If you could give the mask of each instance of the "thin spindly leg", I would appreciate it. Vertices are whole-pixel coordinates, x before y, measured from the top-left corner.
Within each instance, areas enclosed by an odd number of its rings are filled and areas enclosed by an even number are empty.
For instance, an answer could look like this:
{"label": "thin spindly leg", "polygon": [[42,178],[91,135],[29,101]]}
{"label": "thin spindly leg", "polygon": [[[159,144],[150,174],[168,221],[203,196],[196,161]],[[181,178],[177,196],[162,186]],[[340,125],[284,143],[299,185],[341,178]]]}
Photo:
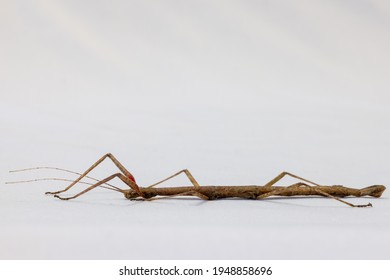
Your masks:
{"label": "thin spindly leg", "polygon": [[371,203],[360,205],[353,204],[339,198],[329,194],[320,189],[321,188],[316,187],[306,186],[321,195],[331,198],[335,199],[336,200],[352,207],[372,207],[372,205]]}
{"label": "thin spindly leg", "polygon": [[106,154],[97,161],[74,181],[69,186],[62,190],[54,192],[46,192],[46,194],[58,194],[64,192],[68,190],[76,184],[84,177],[96,167],[103,161],[107,158],[111,159],[121,172],[132,181],[131,186],[134,189],[139,189],[138,185],[135,183],[134,176],[116,159],[112,154],[108,153],[109,154]]}
{"label": "thin spindly leg", "polygon": [[[62,197],[56,194],[56,195],[53,196],[62,200],[67,200],[74,199],[90,191],[95,188],[100,186],[113,179],[117,177],[118,178],[122,180],[123,182],[131,187],[132,180],[120,173],[116,173],[102,180],[80,192],[73,196],[67,197]],[[122,190],[120,191],[123,193],[126,191]],[[142,195],[144,194],[140,193],[141,196],[144,196]]]}
{"label": "thin spindly leg", "polygon": [[189,171],[190,170],[184,169],[180,171],[160,181],[149,186],[147,187],[150,188],[155,187],[155,186],[160,184],[179,175],[182,173],[184,173],[193,185],[193,186],[197,187],[201,187],[200,186],[198,183]]}
{"label": "thin spindly leg", "polygon": [[177,194],[169,196],[158,197],[154,197],[144,200],[150,201],[159,199],[163,199],[168,198],[180,196],[196,196],[204,200],[209,200],[209,197],[197,191],[193,190],[194,191],[190,191]]}
{"label": "thin spindly leg", "polygon": [[289,176],[308,183],[318,186],[321,186],[318,184],[308,180],[301,177],[288,172],[282,172],[277,176],[266,184],[265,185],[264,187],[270,187],[272,186],[279,181],[284,177],[287,175]]}
{"label": "thin spindly leg", "polygon": [[320,195],[328,197],[336,200],[349,206],[354,207],[370,207],[373,205],[370,203],[362,205],[356,205],[348,202],[332,195],[320,189],[319,186],[310,186],[304,183],[297,183],[287,187],[282,187],[264,194],[258,196],[257,199],[263,199],[274,195],[278,195],[283,196],[284,194],[287,195],[291,192],[291,189],[307,188]]}

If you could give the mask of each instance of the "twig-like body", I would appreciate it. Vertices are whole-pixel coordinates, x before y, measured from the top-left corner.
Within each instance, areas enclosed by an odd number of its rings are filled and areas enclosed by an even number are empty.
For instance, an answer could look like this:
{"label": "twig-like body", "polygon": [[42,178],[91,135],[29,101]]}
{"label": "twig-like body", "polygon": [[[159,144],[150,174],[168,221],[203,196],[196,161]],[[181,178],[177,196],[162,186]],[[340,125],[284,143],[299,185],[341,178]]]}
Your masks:
{"label": "twig-like body", "polygon": [[[252,185],[246,186],[201,186],[197,187],[189,186],[154,188],[140,188],[144,198],[148,199],[159,196],[194,196],[194,191],[204,196],[205,199],[211,200],[227,198],[259,199],[259,196],[263,196],[270,194],[277,196],[303,196],[324,195],[319,192],[320,191],[336,197],[344,197],[351,196],[360,197],[365,196],[380,197],[386,187],[380,185],[376,185],[360,189],[350,188],[338,185],[330,186],[323,186],[311,187],[303,183],[299,183],[287,187],[281,186],[275,186],[269,187]],[[126,198],[133,199],[140,196],[133,190],[125,190],[124,194]]]}
{"label": "twig-like body", "polygon": [[[148,187],[141,187],[137,184],[133,175],[111,154],[106,154],[96,162],[82,174],[64,169],[45,167],[32,168],[35,169],[50,168],[77,174],[81,175],[67,187],[62,190],[54,192],[46,192],[62,200],[68,200],[76,198],[97,187],[103,187],[123,193],[126,198],[130,199],[153,200],[162,197],[191,196],[195,196],[205,200],[212,200],[226,198],[263,199],[272,196],[325,196],[339,201],[352,207],[365,207],[372,206],[371,203],[360,205],[355,205],[339,198],[341,197],[352,196],[358,197],[365,196],[380,197],[386,188],[382,185],[375,185],[361,189],[348,188],[340,185],[326,186],[318,184],[293,174],[287,172],[283,172],[263,186],[252,185],[240,186],[201,186],[187,169],[182,170]],[[104,179],[99,181],[93,178],[97,182],[74,196],[64,197],[57,194],[65,192],[81,181],[82,178],[88,178],[87,174],[107,158],[111,159],[121,172],[112,175]],[[182,173],[185,174],[193,186],[189,186],[156,188],[156,186]],[[275,184],[286,176],[290,176],[301,181],[289,186],[275,186]],[[124,190],[108,184],[113,178],[118,178],[131,188]],[[19,171],[32,170],[30,169],[24,169]]]}

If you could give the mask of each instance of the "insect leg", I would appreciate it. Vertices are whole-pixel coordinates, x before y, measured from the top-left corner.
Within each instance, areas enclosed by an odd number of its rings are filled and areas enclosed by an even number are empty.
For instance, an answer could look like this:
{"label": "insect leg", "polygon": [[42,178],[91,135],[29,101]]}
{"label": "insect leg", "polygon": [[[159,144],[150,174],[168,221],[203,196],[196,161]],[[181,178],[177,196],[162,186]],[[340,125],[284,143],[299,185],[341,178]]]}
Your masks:
{"label": "insect leg", "polygon": [[59,191],[51,192],[46,192],[46,194],[58,194],[64,192],[68,190],[76,184],[91,171],[107,158],[111,159],[113,162],[126,177],[130,178],[133,182],[133,186],[137,188],[138,188],[137,184],[135,182],[133,175],[115,158],[112,154],[108,153],[109,154],[106,154],[97,161],[74,181],[67,187],[64,189]]}
{"label": "insect leg", "polygon": [[308,188],[314,192],[320,195],[328,197],[336,200],[349,206],[354,207],[370,207],[373,205],[370,203],[362,205],[356,205],[348,202],[332,195],[326,192],[319,188],[319,186],[310,186],[304,183],[297,183],[287,187],[282,187],[277,189],[258,196],[257,199],[262,199],[266,198],[270,196],[277,195],[283,196],[284,193],[291,192],[291,189],[296,189],[297,191],[297,195],[299,195],[299,193],[298,189],[301,188]]}
{"label": "insect leg", "polygon": [[[73,196],[67,197],[62,197],[56,194],[53,196],[62,200],[68,200],[76,198],[90,191],[95,188],[100,186],[113,179],[117,177],[117,178],[121,179],[124,183],[128,185],[133,189],[138,192],[140,190],[136,188],[133,187],[131,183],[134,183],[129,178],[120,173],[116,173],[96,183],[82,191]],[[123,193],[126,192],[123,190],[119,190]]]}
{"label": "insect leg", "polygon": [[327,197],[332,198],[336,200],[352,207],[372,207],[372,204],[370,203],[361,205],[355,204],[353,204],[339,198],[327,193],[327,192],[324,191],[317,187],[305,186],[316,192],[320,195],[326,196]]}
{"label": "insect leg", "polygon": [[149,186],[147,187],[150,188],[155,187],[157,185],[162,183],[179,175],[182,173],[184,173],[193,185],[193,186],[197,187],[201,187],[192,175],[188,169],[184,169],[180,171],[160,181]]}

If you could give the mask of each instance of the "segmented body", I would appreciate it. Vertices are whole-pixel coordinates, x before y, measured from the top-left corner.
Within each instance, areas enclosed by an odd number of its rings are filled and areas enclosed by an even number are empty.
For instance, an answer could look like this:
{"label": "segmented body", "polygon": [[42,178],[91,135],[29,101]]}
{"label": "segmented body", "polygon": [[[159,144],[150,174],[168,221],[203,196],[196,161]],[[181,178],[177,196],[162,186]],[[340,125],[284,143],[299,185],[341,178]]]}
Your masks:
{"label": "segmented body", "polygon": [[[322,195],[317,191],[320,190],[330,195],[338,197],[353,196],[357,197],[366,196],[380,197],[385,189],[385,187],[381,185],[375,185],[360,189],[350,188],[338,185],[330,186],[317,186],[314,188],[308,186],[306,187],[292,185],[291,187],[277,187],[279,186],[266,187],[254,185],[249,185],[245,186],[199,186],[201,187],[188,186],[155,188],[139,188],[144,198],[150,198],[158,196],[175,196],[179,195],[184,196],[193,196],[195,192],[205,196],[207,199],[212,200],[226,198],[256,199],[260,196],[272,192],[279,196],[295,196],[299,195],[303,196]],[[135,198],[140,196],[135,191],[130,189],[125,191],[125,197],[129,199]]]}

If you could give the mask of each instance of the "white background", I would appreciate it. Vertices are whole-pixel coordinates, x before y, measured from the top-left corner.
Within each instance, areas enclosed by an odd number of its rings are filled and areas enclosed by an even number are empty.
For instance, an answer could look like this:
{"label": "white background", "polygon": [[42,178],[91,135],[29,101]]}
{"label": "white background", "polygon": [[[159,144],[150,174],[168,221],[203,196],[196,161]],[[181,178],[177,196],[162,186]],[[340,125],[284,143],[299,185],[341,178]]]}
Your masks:
{"label": "white background", "polygon": [[[149,203],[127,201],[120,194],[106,190],[94,191],[73,201],[64,202],[42,194],[46,191],[61,189],[67,185],[63,182],[44,182],[6,186],[3,182],[42,177],[75,178],[59,171],[39,170],[22,173],[7,173],[13,169],[37,166],[56,166],[82,172],[105,153],[111,152],[134,174],[139,184],[145,186],[185,168],[189,169],[201,184],[210,185],[263,184],[285,170],[322,184],[340,184],[357,187],[390,183],[390,98],[389,93],[390,5],[383,1],[116,1],[4,1],[0,1],[0,177],[0,258],[5,259],[390,259],[390,208],[388,190],[382,198],[349,198],[352,203],[374,203],[372,209],[354,209],[335,201],[322,198],[288,199],[272,199],[265,201],[230,200],[205,202],[197,199],[165,199]],[[101,179],[117,171],[107,161],[92,174]],[[182,177],[171,181],[169,185],[189,184]]]}

